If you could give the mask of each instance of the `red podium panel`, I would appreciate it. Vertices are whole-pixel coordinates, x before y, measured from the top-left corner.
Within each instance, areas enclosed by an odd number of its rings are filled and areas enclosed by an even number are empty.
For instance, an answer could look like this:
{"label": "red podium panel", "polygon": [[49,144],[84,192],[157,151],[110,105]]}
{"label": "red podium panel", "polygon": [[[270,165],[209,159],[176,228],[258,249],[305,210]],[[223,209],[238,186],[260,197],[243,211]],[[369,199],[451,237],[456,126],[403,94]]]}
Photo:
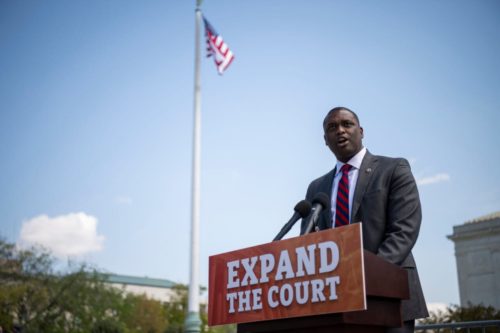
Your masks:
{"label": "red podium panel", "polygon": [[366,300],[361,224],[357,223],[337,229],[330,229],[306,235],[212,256],[209,259],[209,305],[208,322],[209,326],[233,323],[245,323],[332,313],[356,311],[367,309]]}
{"label": "red podium panel", "polygon": [[409,295],[407,272],[364,249],[364,266],[367,301],[367,310],[340,313],[331,313],[318,315],[262,321],[237,324],[237,333],[308,333],[312,332],[319,333],[385,333],[388,327],[398,327],[402,326],[401,305],[402,299],[408,299]]}

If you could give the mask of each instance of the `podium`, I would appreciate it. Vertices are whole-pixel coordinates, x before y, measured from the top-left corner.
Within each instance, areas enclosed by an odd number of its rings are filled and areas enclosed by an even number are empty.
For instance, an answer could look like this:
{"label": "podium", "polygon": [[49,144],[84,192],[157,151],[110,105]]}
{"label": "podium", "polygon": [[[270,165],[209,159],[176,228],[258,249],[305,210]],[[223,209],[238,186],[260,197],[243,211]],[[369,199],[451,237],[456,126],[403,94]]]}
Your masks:
{"label": "podium", "polygon": [[292,333],[315,332],[384,333],[388,327],[398,327],[402,326],[401,301],[409,298],[409,293],[407,272],[370,252],[362,249],[362,233],[361,224],[357,223],[342,228],[326,230],[303,236],[226,253],[210,257],[209,288],[209,326],[236,323],[238,333],[262,332]]}

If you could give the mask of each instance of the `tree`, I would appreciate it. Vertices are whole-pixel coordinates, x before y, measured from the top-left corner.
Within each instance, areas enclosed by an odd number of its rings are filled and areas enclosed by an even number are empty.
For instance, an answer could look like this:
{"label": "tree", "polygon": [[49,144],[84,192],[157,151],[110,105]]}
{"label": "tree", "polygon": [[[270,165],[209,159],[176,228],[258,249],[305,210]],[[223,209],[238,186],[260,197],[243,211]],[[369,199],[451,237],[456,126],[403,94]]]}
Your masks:
{"label": "tree", "polygon": [[[500,319],[500,311],[491,306],[484,306],[483,304],[475,305],[470,303],[465,308],[457,305],[451,305],[444,311],[439,310],[436,312],[431,312],[429,317],[421,320],[421,324],[432,324],[453,323],[473,321],[492,320],[496,320]],[[498,332],[498,328],[487,328],[485,332]],[[481,332],[481,329],[470,329],[470,332]],[[452,331],[450,330],[442,330],[444,333]],[[458,332],[462,330],[455,330]]]}
{"label": "tree", "polygon": [[188,290],[186,286],[181,284],[178,284],[173,287],[173,292],[171,298],[169,302],[164,304],[165,312],[167,317],[168,325],[167,330],[166,328],[165,333],[183,333],[183,327],[188,308],[187,306],[188,300],[187,301]]}
{"label": "tree", "polygon": [[161,302],[148,298],[144,295],[136,295],[128,294],[125,298],[123,307],[118,315],[127,326],[130,332],[159,333],[163,333],[167,327],[167,319],[164,306],[163,307]]}
{"label": "tree", "polygon": [[[40,248],[32,248],[28,250],[19,249],[14,245],[0,239],[0,326],[7,332],[21,332],[25,333],[38,332],[64,333],[68,332],[117,333],[182,333],[187,310],[187,287],[180,284],[174,287],[171,302],[165,303],[150,299],[143,295],[126,294],[122,291],[106,283],[106,275],[84,264],[77,265],[71,264],[63,271],[56,272],[54,268],[56,262],[49,252]],[[211,328],[207,327],[207,312],[202,304],[200,313],[202,322],[201,331],[205,333],[232,333],[236,331],[234,324]]]}
{"label": "tree", "polygon": [[94,269],[90,269],[84,265],[79,265],[75,267],[68,266],[68,272],[57,272],[53,270],[55,260],[48,251],[38,248],[32,248],[28,250],[19,249],[13,244],[8,243],[0,239],[0,326],[7,331],[20,331],[24,333],[37,332],[90,332],[95,322],[113,316],[109,309],[117,308],[122,302],[121,292],[105,285],[101,275]]}
{"label": "tree", "polygon": [[105,319],[94,323],[91,333],[124,333],[125,331],[123,324],[114,320],[109,319]]}
{"label": "tree", "polygon": [[[182,333],[183,331],[184,323],[188,309],[188,287],[181,284],[179,284],[173,287],[173,294],[170,301],[164,304],[166,310],[167,318],[169,324],[165,333]],[[223,325],[215,327],[208,327],[208,322],[206,305],[202,304],[200,306],[200,318],[202,323],[201,328],[201,333],[236,333],[236,325]],[[200,291],[204,292],[206,288],[201,288]]]}

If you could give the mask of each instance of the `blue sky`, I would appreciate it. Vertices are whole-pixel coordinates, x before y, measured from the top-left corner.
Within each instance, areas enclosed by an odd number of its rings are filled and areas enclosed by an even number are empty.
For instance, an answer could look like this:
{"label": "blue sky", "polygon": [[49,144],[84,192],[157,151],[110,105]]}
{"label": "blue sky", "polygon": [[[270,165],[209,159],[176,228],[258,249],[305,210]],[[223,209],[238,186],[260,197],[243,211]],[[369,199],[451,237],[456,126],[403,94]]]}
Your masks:
{"label": "blue sky", "polygon": [[[210,58],[202,61],[202,144],[201,283],[207,284],[208,256],[270,241],[290,217],[295,203],[304,197],[308,182],[332,169],[336,160],[323,143],[321,123],[327,110],[342,104],[357,111],[365,131],[364,145],[374,154],[407,157],[418,181],[423,208],[423,222],[415,253],[427,302],[459,303],[453,243],[445,238],[456,224],[500,210],[500,176],[494,166],[500,164],[498,125],[500,121],[500,4],[496,1],[238,1],[206,0],[201,7],[208,19],[223,36],[235,54],[235,60],[223,77],[218,75]],[[0,233],[12,242],[46,242],[58,256],[88,261],[109,272],[169,279],[186,284],[188,280],[194,57],[194,1],[90,1],[1,1],[0,10]],[[296,226],[289,236],[299,234]]]}

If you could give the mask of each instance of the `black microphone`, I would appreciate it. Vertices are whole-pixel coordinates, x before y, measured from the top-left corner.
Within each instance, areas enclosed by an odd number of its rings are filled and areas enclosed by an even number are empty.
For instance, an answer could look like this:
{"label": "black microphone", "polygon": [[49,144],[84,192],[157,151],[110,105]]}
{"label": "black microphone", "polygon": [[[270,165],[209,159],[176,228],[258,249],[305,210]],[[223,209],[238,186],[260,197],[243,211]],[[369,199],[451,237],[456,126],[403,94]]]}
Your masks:
{"label": "black microphone", "polygon": [[330,198],[325,193],[321,192],[320,192],[315,195],[315,196],[312,202],[313,205],[312,210],[312,214],[309,220],[309,222],[306,230],[304,234],[307,234],[311,232],[314,226],[315,227],[316,226],[319,215],[323,209],[330,209]]}
{"label": "black microphone", "polygon": [[299,202],[298,202],[294,208],[295,213],[293,215],[290,220],[286,223],[278,234],[273,240],[274,241],[281,240],[284,236],[293,226],[300,218],[304,218],[308,216],[310,214],[311,210],[311,205],[308,201],[304,200],[303,200]]}

